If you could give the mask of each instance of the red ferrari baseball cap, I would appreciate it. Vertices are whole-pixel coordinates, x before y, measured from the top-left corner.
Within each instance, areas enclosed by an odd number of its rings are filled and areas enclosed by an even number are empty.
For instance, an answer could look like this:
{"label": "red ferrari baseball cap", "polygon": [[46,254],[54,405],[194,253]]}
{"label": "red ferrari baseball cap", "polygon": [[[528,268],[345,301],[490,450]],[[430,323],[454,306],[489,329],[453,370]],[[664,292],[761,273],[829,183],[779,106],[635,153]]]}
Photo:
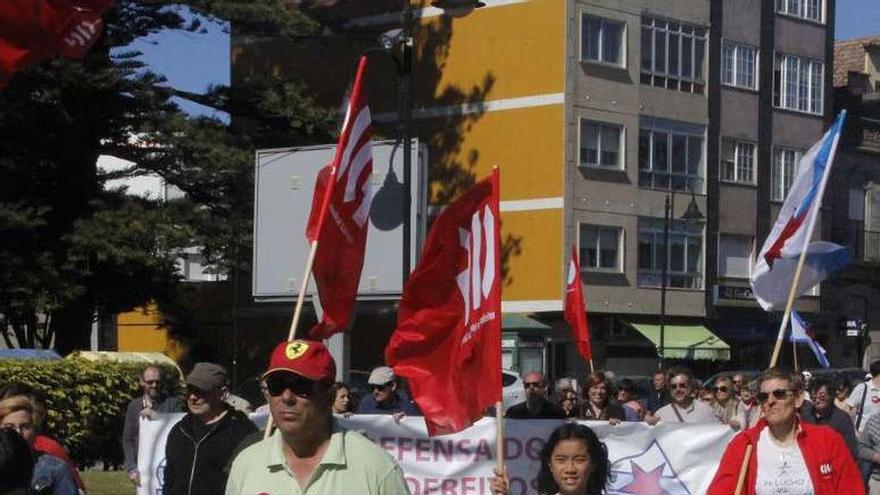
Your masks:
{"label": "red ferrari baseball cap", "polygon": [[284,341],[276,346],[270,358],[268,369],[264,374],[264,378],[272,373],[285,371],[297,374],[314,381],[325,380],[334,380],[336,376],[336,368],[334,359],[325,346],[320,341],[298,340]]}

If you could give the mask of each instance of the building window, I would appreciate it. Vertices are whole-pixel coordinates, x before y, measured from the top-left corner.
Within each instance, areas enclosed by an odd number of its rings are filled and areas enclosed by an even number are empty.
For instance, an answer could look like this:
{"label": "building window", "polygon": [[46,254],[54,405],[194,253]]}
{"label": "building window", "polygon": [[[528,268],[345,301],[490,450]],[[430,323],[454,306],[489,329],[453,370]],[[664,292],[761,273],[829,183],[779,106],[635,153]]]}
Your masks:
{"label": "building window", "polygon": [[719,260],[719,276],[725,278],[746,279],[750,278],[752,261],[753,239],[749,236],[722,234],[719,237],[719,248],[718,252]]}
{"label": "building window", "polygon": [[639,186],[644,188],[669,189],[698,192],[702,192],[702,181],[703,143],[704,127],[662,119],[642,117],[639,138]]}
{"label": "building window", "polygon": [[587,15],[583,15],[582,22],[581,59],[585,61],[601,62],[620,66],[624,65],[624,23]]}
{"label": "building window", "polygon": [[724,139],[722,143],[721,172],[721,181],[751,184],[754,183],[755,144],[750,142],[728,139]]}
{"label": "building window", "polygon": [[[667,287],[698,289],[702,287],[703,224],[688,224],[688,222],[675,220],[670,224],[667,281]],[[663,260],[665,256],[664,241],[664,220],[651,218],[639,218],[638,269],[637,285],[645,287],[656,287],[662,285]]]}
{"label": "building window", "polygon": [[823,0],[776,0],[776,11],[779,13],[793,16],[817,22],[823,22],[823,16],[824,4]]}
{"label": "building window", "polygon": [[580,165],[588,167],[621,168],[623,127],[617,125],[581,120],[580,147]]}
{"label": "building window", "polygon": [[783,201],[791,188],[794,179],[798,169],[798,164],[801,158],[802,152],[795,150],[782,147],[773,149],[773,155],[771,177],[771,199],[775,201]]}
{"label": "building window", "polygon": [[703,78],[703,65],[705,56],[706,36],[706,28],[643,15],[641,34],[641,83],[671,89],[689,92],[702,93],[704,89]]}
{"label": "building window", "polygon": [[580,256],[582,270],[597,271],[606,271],[621,272],[620,254],[622,251],[620,246],[621,234],[621,227],[600,226],[580,224]]}
{"label": "building window", "polygon": [[788,55],[777,54],[775,59],[774,74],[774,106],[781,108],[822,115],[823,93],[823,80],[824,64],[821,62]]}
{"label": "building window", "polygon": [[750,46],[735,44],[725,41],[722,46],[722,83],[727,85],[750,89],[756,89],[756,49]]}

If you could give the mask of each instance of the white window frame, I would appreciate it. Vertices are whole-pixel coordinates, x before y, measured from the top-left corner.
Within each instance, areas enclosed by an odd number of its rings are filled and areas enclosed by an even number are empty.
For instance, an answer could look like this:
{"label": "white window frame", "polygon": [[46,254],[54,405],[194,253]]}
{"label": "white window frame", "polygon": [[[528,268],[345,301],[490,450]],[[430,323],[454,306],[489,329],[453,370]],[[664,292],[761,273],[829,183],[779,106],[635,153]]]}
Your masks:
{"label": "white window frame", "polygon": [[[625,142],[625,128],[623,125],[582,118],[578,130],[578,139],[579,143],[578,150],[578,166],[586,168],[595,168],[607,170],[624,170]],[[609,129],[614,128],[618,130],[618,155],[616,164],[610,165],[602,163],[602,157],[603,129]],[[589,163],[581,160],[581,153],[584,143],[584,135],[583,128],[585,124],[591,124],[597,126],[596,148],[597,152],[597,163]]]}
{"label": "white window frame", "polygon": [[[824,24],[826,19],[825,13],[826,9],[826,2],[823,0],[776,0],[775,5],[775,9],[778,14],[794,17],[816,23]],[[809,3],[818,2],[818,10],[816,18],[809,16],[808,8]]]}
{"label": "white window frame", "polygon": [[[750,279],[751,277],[754,264],[755,250],[755,241],[754,236],[728,233],[719,233],[718,238],[718,250],[717,257],[718,277],[726,279],[741,280]],[[746,239],[750,246],[748,262],[748,272],[745,277],[733,276],[721,272],[723,251],[722,246],[722,242],[725,237],[728,238],[737,238]]]}
{"label": "white window frame", "polygon": [[[675,220],[670,224],[669,239],[670,250],[666,254],[668,262],[667,280],[667,287],[696,290],[701,290],[704,284],[705,254],[705,245],[704,224],[690,224],[683,220]],[[637,263],[637,286],[642,287],[658,287],[662,285],[664,229],[664,220],[650,217],[639,217],[638,222]],[[652,248],[651,259],[651,268],[641,268],[641,252],[642,238],[650,235]],[[675,270],[671,255],[676,238],[683,239],[682,262],[684,270]],[[699,238],[698,261],[693,270],[688,266],[690,245],[689,238]]]}
{"label": "white window frame", "polygon": [[[705,151],[705,129],[703,128],[698,132],[694,130],[684,130],[688,128],[695,129],[702,126],[671,121],[666,124],[660,123],[658,119],[653,119],[651,124],[640,123],[639,136],[639,187],[650,189],[689,191],[699,194],[703,191],[706,155]],[[686,137],[685,158],[685,173],[673,173],[673,148],[674,136]],[[656,166],[654,153],[655,141],[659,134],[666,134],[667,163],[665,170]],[[689,167],[690,149],[694,139],[699,139],[700,160],[696,167],[696,174],[690,173]],[[649,158],[648,163],[643,163],[641,152],[642,140],[645,133],[649,133],[648,141],[649,151]],[[658,184],[658,176],[669,175],[668,185]],[[684,181],[685,187],[675,187],[676,178]],[[651,177],[650,184],[644,183],[643,179],[649,173]]]}
{"label": "white window frame", "polygon": [[820,61],[776,52],[774,59],[774,79],[773,101],[774,107],[792,111],[817,115],[822,115],[824,106],[824,78],[825,64]]}
{"label": "white window frame", "polygon": [[[584,13],[581,16],[580,47],[580,59],[582,62],[613,66],[623,68],[627,67],[627,23],[625,22]],[[615,62],[605,60],[604,40],[605,42],[604,31],[606,24],[614,24],[620,26],[621,30],[619,52],[620,62]],[[588,58],[585,53],[587,41],[585,38],[585,31],[588,18],[596,19],[601,22],[599,38],[599,59]]]}
{"label": "white window frame", "polygon": [[[757,147],[756,143],[749,141],[726,138],[722,139],[721,153],[720,180],[723,182],[754,185],[755,183],[757,156]],[[727,146],[729,145],[733,147],[733,157],[726,156]],[[746,152],[749,147],[752,155],[749,159]],[[732,174],[727,173],[729,167],[732,167]]]}
{"label": "white window frame", "polygon": [[[728,86],[752,90],[757,90],[758,86],[758,70],[757,72],[759,52],[756,47],[740,43],[723,40],[721,58],[722,64],[721,77],[723,85]],[[749,51],[751,54],[751,73],[751,85],[745,82],[740,80],[741,68],[746,62],[742,60]],[[725,53],[727,49],[732,50],[731,62],[728,62],[728,58]],[[731,77],[727,81],[727,74],[729,73]],[[729,71],[727,69],[732,62]]]}
{"label": "white window frame", "polygon": [[[580,261],[581,272],[624,273],[623,255],[624,247],[624,232],[622,227],[611,225],[602,225],[587,223],[578,223],[578,254]],[[597,264],[601,266],[601,256],[602,232],[614,232],[617,237],[615,262],[617,266],[613,268],[598,266],[594,267],[589,264],[589,258],[583,254],[587,247],[583,241],[584,233],[590,229],[596,229],[597,233],[596,240]]]}
{"label": "white window frame", "polygon": [[[793,148],[781,146],[774,146],[771,161],[771,201],[783,201],[790,190],[794,180],[798,172],[798,166],[803,155],[803,151]],[[789,156],[788,164],[780,161],[780,157]]]}
{"label": "white window frame", "polygon": [[[643,15],[641,21],[640,31],[642,39],[640,45],[644,52],[646,36],[650,36],[650,68],[643,67],[643,61],[646,55],[642,53],[638,64],[642,74],[642,83],[688,92],[701,93],[705,92],[704,72],[707,59],[706,51],[708,45],[707,28],[672,19]],[[685,45],[689,46],[690,75],[685,75],[682,63]],[[658,67],[657,46],[658,35],[663,41],[663,67]],[[670,68],[670,54],[676,54],[676,68]],[[675,44],[674,50],[670,41]],[[697,49],[702,45],[702,50]]]}

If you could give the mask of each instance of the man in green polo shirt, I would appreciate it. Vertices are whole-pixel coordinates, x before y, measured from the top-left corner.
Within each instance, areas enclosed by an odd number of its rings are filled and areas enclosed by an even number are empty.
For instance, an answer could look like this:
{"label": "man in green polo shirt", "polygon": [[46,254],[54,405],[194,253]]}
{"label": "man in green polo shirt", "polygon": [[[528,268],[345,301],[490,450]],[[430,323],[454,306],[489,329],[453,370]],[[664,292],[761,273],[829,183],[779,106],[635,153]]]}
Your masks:
{"label": "man in green polo shirt", "polygon": [[341,429],[333,418],[331,408],[334,397],[330,390],[336,373],[335,361],[321,342],[296,340],[280,343],[271,354],[268,371],[263,375],[264,390],[276,430],[270,437],[243,450],[234,460],[226,487],[226,495],[350,494],[361,493],[376,495],[410,495],[402,471],[388,454],[361,434]]}

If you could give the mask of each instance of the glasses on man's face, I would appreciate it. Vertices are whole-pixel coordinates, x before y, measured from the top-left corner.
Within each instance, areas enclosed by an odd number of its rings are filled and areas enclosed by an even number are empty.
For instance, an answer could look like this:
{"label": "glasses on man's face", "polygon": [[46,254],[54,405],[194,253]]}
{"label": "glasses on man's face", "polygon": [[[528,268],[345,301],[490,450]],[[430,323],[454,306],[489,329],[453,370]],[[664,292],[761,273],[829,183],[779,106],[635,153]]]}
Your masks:
{"label": "glasses on man's face", "polygon": [[687,383],[682,383],[678,382],[680,383],[670,383],[670,388],[673,389],[685,389],[689,388]]}
{"label": "glasses on man's face", "polygon": [[275,397],[282,395],[284,391],[289,389],[296,395],[300,397],[307,398],[312,395],[315,382],[306,378],[296,375],[282,376],[271,375],[265,379],[266,390],[270,396]]}
{"label": "glasses on man's face", "polygon": [[524,388],[528,389],[531,388],[542,388],[543,386],[541,382],[524,382]]}
{"label": "glasses on man's face", "polygon": [[370,385],[371,389],[371,390],[375,391],[382,390],[386,388],[391,386],[392,382],[386,382],[388,383],[380,384],[374,384]]}
{"label": "glasses on man's face", "polygon": [[791,389],[776,389],[770,392],[761,392],[756,395],[757,400],[759,403],[763,403],[767,401],[771,395],[777,400],[783,400],[790,393],[794,394],[795,390]]}
{"label": "glasses on man's face", "polygon": [[718,386],[714,387],[715,392],[720,392],[727,393],[729,392],[729,388],[726,386]]}
{"label": "glasses on man's face", "polygon": [[158,385],[160,382],[161,381],[157,379],[155,380],[144,380],[144,383],[148,385]]}

